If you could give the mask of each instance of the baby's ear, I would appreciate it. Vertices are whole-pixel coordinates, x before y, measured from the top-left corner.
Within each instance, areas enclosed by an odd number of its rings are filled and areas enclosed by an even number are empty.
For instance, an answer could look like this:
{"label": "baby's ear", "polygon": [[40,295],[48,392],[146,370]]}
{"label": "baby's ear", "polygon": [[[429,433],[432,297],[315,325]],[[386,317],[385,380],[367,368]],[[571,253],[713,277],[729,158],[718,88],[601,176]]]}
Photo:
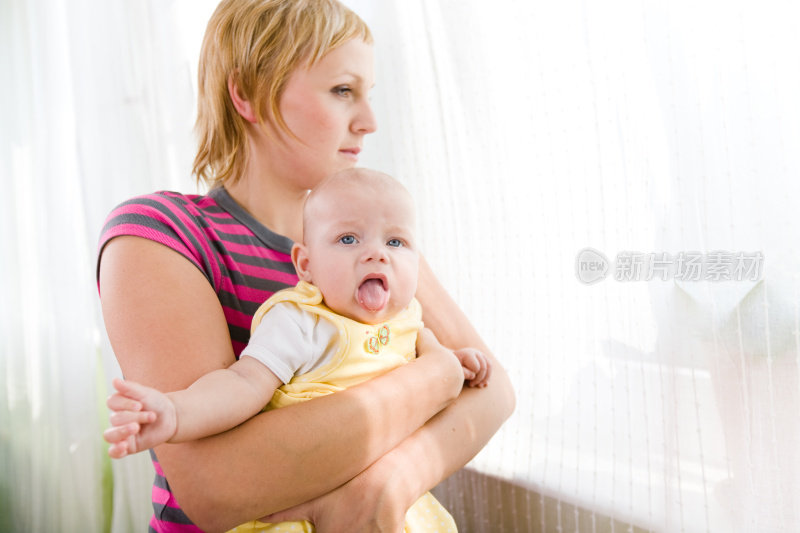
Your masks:
{"label": "baby's ear", "polygon": [[312,282],[311,274],[309,268],[309,263],[310,263],[306,247],[302,244],[294,243],[291,252],[291,258],[297,274],[300,280],[308,282]]}

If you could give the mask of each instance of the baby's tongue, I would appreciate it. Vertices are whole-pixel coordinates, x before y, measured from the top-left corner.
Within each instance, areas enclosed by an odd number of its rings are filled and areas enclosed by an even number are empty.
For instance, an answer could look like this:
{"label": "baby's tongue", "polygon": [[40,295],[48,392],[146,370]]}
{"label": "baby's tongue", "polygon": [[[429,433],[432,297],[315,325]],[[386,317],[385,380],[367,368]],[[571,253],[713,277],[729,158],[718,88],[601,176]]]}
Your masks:
{"label": "baby's tongue", "polygon": [[373,311],[377,311],[381,309],[386,305],[388,298],[388,293],[385,289],[382,282],[377,279],[369,279],[362,283],[358,289],[358,300],[361,305],[368,310]]}

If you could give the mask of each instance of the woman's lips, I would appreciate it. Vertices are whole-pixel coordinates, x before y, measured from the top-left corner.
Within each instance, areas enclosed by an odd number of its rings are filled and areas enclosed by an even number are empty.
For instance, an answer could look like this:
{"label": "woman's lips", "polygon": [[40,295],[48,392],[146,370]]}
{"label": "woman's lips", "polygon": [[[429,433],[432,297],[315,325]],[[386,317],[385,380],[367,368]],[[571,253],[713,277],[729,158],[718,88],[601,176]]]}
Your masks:
{"label": "woman's lips", "polygon": [[353,148],[342,149],[338,151],[347,158],[357,162],[358,156],[361,150],[360,148],[357,147]]}

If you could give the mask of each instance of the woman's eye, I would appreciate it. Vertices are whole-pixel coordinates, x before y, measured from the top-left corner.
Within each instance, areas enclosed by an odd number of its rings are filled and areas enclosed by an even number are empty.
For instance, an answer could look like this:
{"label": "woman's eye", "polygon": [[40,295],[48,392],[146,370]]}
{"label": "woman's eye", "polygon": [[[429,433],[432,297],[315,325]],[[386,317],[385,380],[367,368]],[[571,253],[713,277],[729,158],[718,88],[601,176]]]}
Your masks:
{"label": "woman's eye", "polygon": [[340,237],[339,242],[346,245],[354,244],[355,242],[355,237],[351,235],[347,235]]}
{"label": "woman's eye", "polygon": [[350,87],[346,86],[337,86],[332,89],[333,93],[339,96],[348,96],[351,92],[352,94],[352,90]]}
{"label": "woman's eye", "polygon": [[403,244],[401,240],[399,239],[392,239],[387,242],[388,247],[389,246],[394,247],[401,247]]}

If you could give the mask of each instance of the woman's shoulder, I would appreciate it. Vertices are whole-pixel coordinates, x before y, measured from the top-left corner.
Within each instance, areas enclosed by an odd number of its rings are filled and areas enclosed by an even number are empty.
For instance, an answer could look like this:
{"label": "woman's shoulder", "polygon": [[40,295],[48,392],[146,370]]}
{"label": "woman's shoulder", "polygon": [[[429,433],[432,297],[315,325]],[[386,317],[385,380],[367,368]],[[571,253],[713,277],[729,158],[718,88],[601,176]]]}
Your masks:
{"label": "woman's shoulder", "polygon": [[98,259],[108,241],[120,236],[135,236],[160,243],[184,255],[200,267],[209,262],[208,252],[209,247],[203,244],[215,233],[204,231],[219,224],[219,219],[230,218],[210,195],[186,194],[170,191],[159,191],[133,197],[120,203],[111,210],[101,230],[98,249]]}
{"label": "woman's shoulder", "polygon": [[120,203],[111,210],[107,222],[122,214],[138,214],[144,216],[157,217],[159,213],[164,214],[182,212],[195,217],[200,217],[212,215],[221,211],[212,195],[187,194],[171,191],[157,191],[152,193],[135,196]]}
{"label": "woman's shoulder", "polygon": [[[207,194],[184,194],[171,191],[160,191],[131,198],[121,203],[111,210],[101,231],[98,248],[98,266],[105,247],[113,238],[125,236],[138,237],[161,244],[183,255],[203,271],[217,289],[232,276],[239,278],[246,276],[248,280],[264,279],[270,292],[297,282],[290,256],[292,242],[285,237],[273,233],[254,219],[237,204],[224,189],[214,189]],[[258,295],[254,300],[263,301],[265,297]]]}
{"label": "woman's shoulder", "polygon": [[175,230],[192,232],[193,228],[214,226],[224,222],[230,223],[231,215],[220,206],[213,194],[185,194],[172,191],[158,191],[151,193],[132,197],[116,205],[110,212],[101,231],[101,240],[113,237],[115,232],[123,228],[132,229],[140,226],[155,229],[171,228]]}

